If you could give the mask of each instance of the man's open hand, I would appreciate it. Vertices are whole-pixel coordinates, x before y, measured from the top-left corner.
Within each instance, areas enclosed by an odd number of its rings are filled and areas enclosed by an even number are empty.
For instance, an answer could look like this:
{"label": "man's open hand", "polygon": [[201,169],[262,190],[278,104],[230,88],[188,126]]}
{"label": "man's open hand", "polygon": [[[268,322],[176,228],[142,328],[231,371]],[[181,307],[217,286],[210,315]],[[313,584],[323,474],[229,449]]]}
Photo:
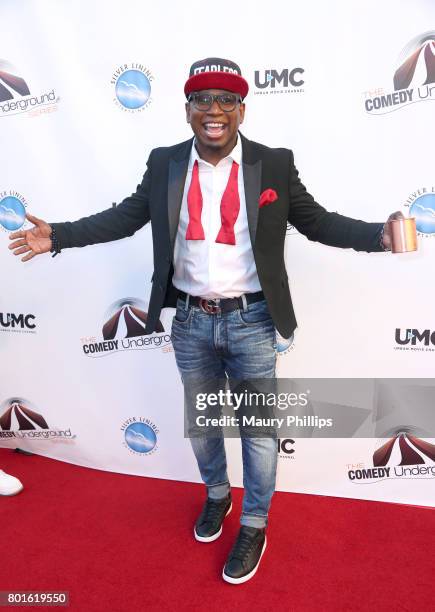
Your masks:
{"label": "man's open hand", "polygon": [[19,231],[12,233],[9,237],[13,242],[8,247],[13,251],[15,255],[27,254],[20,259],[24,262],[29,260],[35,256],[43,253],[50,252],[52,245],[51,235],[52,230],[49,224],[42,220],[30,214],[26,214],[26,218],[36,226],[31,229]]}
{"label": "man's open hand", "polygon": [[396,211],[389,216],[386,223],[385,223],[382,243],[385,249],[391,250],[392,242],[392,230],[390,221],[396,219],[400,219],[405,217],[401,211]]}

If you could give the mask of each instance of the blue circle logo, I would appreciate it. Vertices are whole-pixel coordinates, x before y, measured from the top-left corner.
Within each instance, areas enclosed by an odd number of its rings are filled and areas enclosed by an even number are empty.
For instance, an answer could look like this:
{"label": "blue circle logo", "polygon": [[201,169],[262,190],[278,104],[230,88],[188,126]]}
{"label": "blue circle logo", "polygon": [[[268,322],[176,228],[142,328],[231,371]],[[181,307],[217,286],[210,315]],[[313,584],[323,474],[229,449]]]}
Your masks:
{"label": "blue circle logo", "polygon": [[419,232],[426,234],[435,234],[435,193],[428,193],[430,194],[425,194],[419,197],[414,201],[409,210],[410,216],[416,217],[416,227]]}
{"label": "blue circle logo", "polygon": [[294,340],[294,334],[292,334],[290,338],[287,339],[283,337],[276,331],[276,352],[279,357],[287,353],[291,350]]}
{"label": "blue circle logo", "polygon": [[150,97],[151,91],[150,81],[144,73],[138,70],[131,69],[124,72],[117,80],[115,90],[117,98],[121,105],[128,109],[138,109],[144,106]]}
{"label": "blue circle logo", "polygon": [[155,447],[157,443],[157,437],[155,431],[148,424],[141,422],[133,423],[128,426],[125,431],[125,440],[130,449],[136,452],[144,454],[151,452]]}
{"label": "blue circle logo", "polygon": [[12,196],[8,196],[0,200],[0,225],[8,231],[13,231],[18,229],[25,223],[25,208],[21,201],[17,198]]}

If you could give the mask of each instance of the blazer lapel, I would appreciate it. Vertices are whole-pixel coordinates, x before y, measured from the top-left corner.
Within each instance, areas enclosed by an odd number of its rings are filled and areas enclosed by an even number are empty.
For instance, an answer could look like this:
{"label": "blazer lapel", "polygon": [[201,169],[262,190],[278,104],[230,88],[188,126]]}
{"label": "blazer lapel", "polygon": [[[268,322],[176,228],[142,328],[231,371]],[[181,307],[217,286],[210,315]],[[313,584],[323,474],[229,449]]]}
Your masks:
{"label": "blazer lapel", "polygon": [[262,160],[255,157],[253,148],[250,141],[240,134],[242,142],[243,175],[248,223],[252,247],[254,249],[257,229],[259,206],[259,201],[261,189],[262,171]]}
{"label": "blazer lapel", "polygon": [[181,207],[191,148],[193,140],[192,138],[177,156],[169,159],[168,186],[168,215],[171,250],[173,252],[176,236],[178,226]]}

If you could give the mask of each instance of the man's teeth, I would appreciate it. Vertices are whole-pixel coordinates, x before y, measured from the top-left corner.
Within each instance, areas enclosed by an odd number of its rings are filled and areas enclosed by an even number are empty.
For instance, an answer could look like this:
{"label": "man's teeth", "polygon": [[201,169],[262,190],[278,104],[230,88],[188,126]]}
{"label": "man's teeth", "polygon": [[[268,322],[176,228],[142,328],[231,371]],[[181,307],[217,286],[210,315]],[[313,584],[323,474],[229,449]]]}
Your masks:
{"label": "man's teeth", "polygon": [[217,128],[217,129],[225,127],[224,126],[224,124],[220,123],[209,123],[205,124],[206,129],[213,128]]}

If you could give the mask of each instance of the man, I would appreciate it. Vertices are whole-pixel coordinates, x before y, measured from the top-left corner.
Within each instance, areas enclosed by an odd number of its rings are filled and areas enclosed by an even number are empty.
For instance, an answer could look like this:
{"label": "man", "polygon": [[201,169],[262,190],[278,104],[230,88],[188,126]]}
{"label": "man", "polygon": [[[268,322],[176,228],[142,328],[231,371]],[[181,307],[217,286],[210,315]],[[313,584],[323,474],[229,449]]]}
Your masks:
{"label": "man", "polygon": [[[389,224],[366,223],[328,212],[314,201],[298,178],[291,150],[272,149],[246,139],[238,130],[243,121],[248,85],[236,63],[218,58],[209,58],[193,64],[185,87],[187,120],[195,137],[176,146],[155,149],[150,154],[145,174],[135,193],[116,207],[74,222],[48,224],[30,215],[28,219],[36,225],[35,229],[13,233],[10,248],[26,262],[37,254],[50,251],[56,254],[62,249],[119,239],[131,235],[148,222],[152,223],[154,258],[153,284],[145,333],[154,332],[162,306],[177,306],[172,329],[172,340],[176,359],[186,390],[194,388],[201,380],[231,378],[273,378],[275,374],[275,328],[286,338],[290,337],[296,326],[284,261],[284,242],[288,221],[311,240],[337,247],[379,252],[390,247]],[[277,446],[275,437],[254,438],[242,437],[242,443],[245,490],[240,532],[223,570],[223,579],[234,584],[245,582],[255,574],[266,546],[265,530],[271,498],[274,491],[277,460]],[[201,542],[212,542],[220,536],[224,517],[231,511],[231,496],[222,434],[214,437],[192,437],[191,442],[207,492],[207,500],[194,528],[195,538]]]}
{"label": "man", "polygon": [[19,479],[6,473],[2,470],[0,470],[0,496],[11,496],[15,495],[19,493],[23,490],[23,486]]}

